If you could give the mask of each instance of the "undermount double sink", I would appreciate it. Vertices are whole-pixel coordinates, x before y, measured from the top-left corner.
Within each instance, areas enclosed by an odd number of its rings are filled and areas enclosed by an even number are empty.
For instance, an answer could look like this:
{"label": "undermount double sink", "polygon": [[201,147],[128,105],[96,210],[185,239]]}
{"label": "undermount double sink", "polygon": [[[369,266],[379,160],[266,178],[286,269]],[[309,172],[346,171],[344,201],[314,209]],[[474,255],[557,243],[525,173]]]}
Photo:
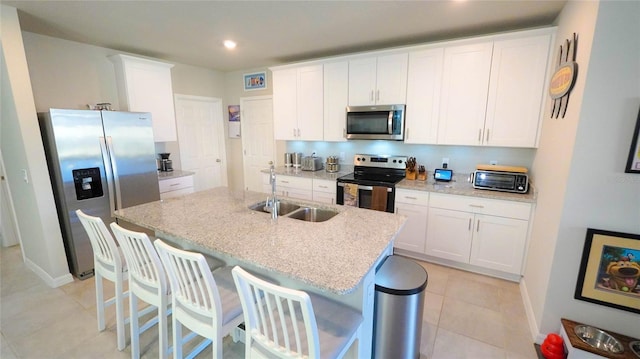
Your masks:
{"label": "undermount double sink", "polygon": [[[277,201],[278,215],[296,219],[308,222],[324,222],[334,217],[338,212],[333,210],[303,206],[294,203],[282,201]],[[260,212],[270,213],[270,209],[266,205],[266,200],[249,206],[249,209]]]}

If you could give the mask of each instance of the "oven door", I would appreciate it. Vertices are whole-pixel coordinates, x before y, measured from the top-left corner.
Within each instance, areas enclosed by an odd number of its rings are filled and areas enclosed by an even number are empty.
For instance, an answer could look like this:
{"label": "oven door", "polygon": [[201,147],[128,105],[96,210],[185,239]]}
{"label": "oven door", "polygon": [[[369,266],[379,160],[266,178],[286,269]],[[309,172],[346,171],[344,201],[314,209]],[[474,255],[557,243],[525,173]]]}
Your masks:
{"label": "oven door", "polygon": [[[395,190],[394,186],[382,185],[375,186],[352,183],[349,184],[357,186],[357,198],[355,202],[350,200],[350,198],[346,199],[347,204],[355,205],[356,203],[359,208],[371,209],[394,213],[395,194]],[[337,182],[336,199],[336,203],[343,205],[345,204],[345,182]],[[346,197],[350,197],[348,193]]]}

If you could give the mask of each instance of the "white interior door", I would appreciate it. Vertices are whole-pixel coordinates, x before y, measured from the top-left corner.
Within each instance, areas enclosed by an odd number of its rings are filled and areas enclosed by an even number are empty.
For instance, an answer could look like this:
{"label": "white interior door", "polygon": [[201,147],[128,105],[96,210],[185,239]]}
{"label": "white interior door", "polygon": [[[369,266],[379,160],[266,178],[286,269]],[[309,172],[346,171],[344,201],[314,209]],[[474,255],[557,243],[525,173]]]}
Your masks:
{"label": "white interior door", "polygon": [[175,95],[176,122],[180,149],[180,157],[182,170],[194,172],[194,190],[198,191],[227,185],[227,173],[225,143],[225,134],[223,120],[222,103],[221,99],[195,96]]}
{"label": "white interior door", "polygon": [[260,96],[258,97],[249,97],[240,99],[241,122],[241,133],[243,152],[243,169],[245,189],[250,191],[263,192],[261,170],[267,168],[269,161],[275,161],[274,153],[275,153],[273,118],[273,106],[271,96]]}
{"label": "white interior door", "polygon": [[14,210],[12,199],[10,195],[9,186],[5,173],[2,154],[0,151],[0,223],[1,247],[7,247],[15,245],[19,243],[19,237],[17,229],[17,219]]}

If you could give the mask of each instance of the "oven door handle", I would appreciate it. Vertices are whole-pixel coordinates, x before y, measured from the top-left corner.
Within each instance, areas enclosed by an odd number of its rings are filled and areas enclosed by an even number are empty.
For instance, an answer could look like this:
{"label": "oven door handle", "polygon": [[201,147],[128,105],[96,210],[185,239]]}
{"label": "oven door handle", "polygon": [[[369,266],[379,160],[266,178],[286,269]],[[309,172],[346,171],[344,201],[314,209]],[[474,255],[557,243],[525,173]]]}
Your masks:
{"label": "oven door handle", "polygon": [[[373,191],[373,186],[366,186],[358,185],[358,190],[371,191]],[[391,192],[394,190],[390,187],[387,187],[387,192]],[[342,183],[338,183],[338,186],[340,186],[344,187],[344,184]]]}

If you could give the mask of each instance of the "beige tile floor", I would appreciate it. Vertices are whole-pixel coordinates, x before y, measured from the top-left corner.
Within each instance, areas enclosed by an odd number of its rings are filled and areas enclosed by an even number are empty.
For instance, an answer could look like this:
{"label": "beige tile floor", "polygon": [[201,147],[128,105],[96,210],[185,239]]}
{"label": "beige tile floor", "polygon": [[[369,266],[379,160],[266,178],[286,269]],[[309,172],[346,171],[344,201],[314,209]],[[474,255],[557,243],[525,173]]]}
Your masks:
{"label": "beige tile floor", "polygon": [[[107,311],[107,331],[97,332],[94,280],[75,281],[59,288],[49,288],[23,264],[19,247],[0,248],[0,359],[25,358],[130,358],[130,346],[120,353],[116,348],[115,319],[113,307]],[[436,265],[420,262],[428,271],[429,279],[426,291],[421,343],[421,358],[448,359],[478,358],[533,359],[537,358],[527,324],[524,310],[517,284]],[[156,327],[141,335],[141,352],[143,358],[154,358],[158,356]],[[225,358],[242,358],[244,353],[243,343],[234,343],[228,336],[224,342]],[[211,357],[210,348],[198,357]],[[112,291],[114,287],[105,283],[105,287]]]}

